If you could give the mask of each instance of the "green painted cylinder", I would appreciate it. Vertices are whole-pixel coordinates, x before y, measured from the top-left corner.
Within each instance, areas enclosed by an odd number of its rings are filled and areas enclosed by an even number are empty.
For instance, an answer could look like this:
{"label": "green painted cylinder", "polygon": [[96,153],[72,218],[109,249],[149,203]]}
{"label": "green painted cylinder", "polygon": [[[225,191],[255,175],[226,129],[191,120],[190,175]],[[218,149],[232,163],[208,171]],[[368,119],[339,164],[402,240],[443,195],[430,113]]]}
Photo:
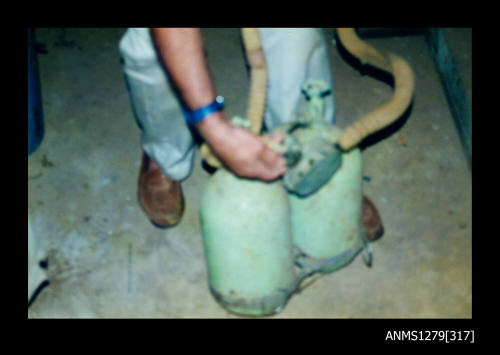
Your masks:
{"label": "green painted cylinder", "polygon": [[255,180],[241,179],[223,169],[219,169],[208,182],[203,192],[200,207],[200,216],[210,288],[215,299],[226,309],[236,314],[261,316],[276,313],[282,309],[297,286],[297,276],[295,272],[290,229],[290,218],[287,192],[279,182],[269,183]]}
{"label": "green painted cylinder", "polygon": [[[350,262],[363,247],[362,204],[362,158],[360,149],[356,148],[342,154],[342,164],[330,180],[315,193],[304,198],[290,193],[291,222],[292,238],[297,254],[297,262],[306,270],[318,272],[329,272],[339,268]],[[326,130],[333,141],[343,133],[338,127],[321,124],[315,125],[315,129],[304,130],[299,138],[302,144],[315,139]]]}

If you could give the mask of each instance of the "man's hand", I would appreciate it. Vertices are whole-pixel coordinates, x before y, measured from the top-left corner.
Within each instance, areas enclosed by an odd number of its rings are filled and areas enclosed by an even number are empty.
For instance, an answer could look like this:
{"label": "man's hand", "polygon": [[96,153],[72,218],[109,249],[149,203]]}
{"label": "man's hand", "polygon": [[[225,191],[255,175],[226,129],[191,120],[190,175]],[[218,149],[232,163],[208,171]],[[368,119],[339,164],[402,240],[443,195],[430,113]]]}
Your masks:
{"label": "man's hand", "polygon": [[[198,129],[213,151],[226,166],[230,170],[238,176],[246,178],[254,178],[266,181],[272,181],[278,178],[287,171],[285,159],[279,154],[268,147],[262,138],[243,128],[230,125],[225,117],[223,112],[219,112],[208,117],[198,124]],[[284,136],[279,135],[268,138],[277,143],[283,140]]]}

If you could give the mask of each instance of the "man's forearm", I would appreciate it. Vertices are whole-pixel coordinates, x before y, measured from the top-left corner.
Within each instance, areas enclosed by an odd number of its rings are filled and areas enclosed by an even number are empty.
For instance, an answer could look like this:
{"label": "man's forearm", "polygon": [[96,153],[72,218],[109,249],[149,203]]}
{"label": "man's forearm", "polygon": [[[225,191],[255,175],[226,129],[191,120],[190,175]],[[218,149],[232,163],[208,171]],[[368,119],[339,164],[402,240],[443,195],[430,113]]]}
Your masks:
{"label": "man's forearm", "polygon": [[[151,30],[154,41],[163,63],[188,109],[197,109],[212,103],[217,94],[205,56],[201,30],[194,28],[155,28]],[[270,180],[275,179],[286,171],[286,166],[283,157],[266,146],[260,137],[245,129],[230,125],[224,111],[218,111],[207,116],[196,125],[197,130],[211,147],[214,152],[229,169],[240,176]]]}
{"label": "man's forearm", "polygon": [[[196,109],[204,106],[212,102],[217,95],[205,56],[201,30],[198,28],[153,28],[151,30],[154,41],[163,63],[177,88],[182,99],[189,109]],[[223,112],[213,113],[209,118],[202,121],[197,126],[197,128],[204,138],[211,142],[220,140],[227,125],[227,121]]]}
{"label": "man's forearm", "polygon": [[199,28],[153,28],[151,30],[154,41],[161,58],[166,68],[180,93],[181,97],[189,109],[195,109],[206,105],[212,102],[217,95],[204,53],[204,49],[201,31]]}

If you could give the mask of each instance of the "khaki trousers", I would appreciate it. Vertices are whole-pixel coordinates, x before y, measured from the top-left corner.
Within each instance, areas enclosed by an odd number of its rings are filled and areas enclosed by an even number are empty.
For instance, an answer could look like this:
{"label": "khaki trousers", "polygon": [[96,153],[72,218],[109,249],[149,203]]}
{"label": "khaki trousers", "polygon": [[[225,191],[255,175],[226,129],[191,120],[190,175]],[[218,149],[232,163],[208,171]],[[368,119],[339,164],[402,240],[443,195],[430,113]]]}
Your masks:
{"label": "khaki trousers", "polygon": [[[190,175],[193,167],[195,145],[191,132],[185,123],[180,102],[174,88],[163,67],[155,50],[149,29],[145,28],[129,28],[119,43],[122,65],[136,120],[141,130],[141,144],[143,151],[159,165],[166,176],[175,181],[182,181]],[[322,29],[306,28],[261,28],[259,31],[268,69],[268,94],[264,120],[266,128],[270,130],[283,123],[292,120],[304,106],[306,100],[300,90],[301,85],[308,79],[323,79],[332,89],[332,95],[326,96],[325,115],[327,122],[335,123],[335,105],[333,91],[333,82],[327,45]]]}

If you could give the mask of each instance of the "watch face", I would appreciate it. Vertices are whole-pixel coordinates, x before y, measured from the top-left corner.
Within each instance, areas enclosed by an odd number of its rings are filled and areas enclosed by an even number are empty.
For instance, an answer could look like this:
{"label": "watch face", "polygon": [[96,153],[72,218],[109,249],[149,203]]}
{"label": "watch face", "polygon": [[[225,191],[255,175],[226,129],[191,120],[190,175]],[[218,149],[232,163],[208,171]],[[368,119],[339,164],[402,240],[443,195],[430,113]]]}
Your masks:
{"label": "watch face", "polygon": [[215,102],[216,102],[220,105],[224,105],[224,97],[220,95],[216,97]]}

